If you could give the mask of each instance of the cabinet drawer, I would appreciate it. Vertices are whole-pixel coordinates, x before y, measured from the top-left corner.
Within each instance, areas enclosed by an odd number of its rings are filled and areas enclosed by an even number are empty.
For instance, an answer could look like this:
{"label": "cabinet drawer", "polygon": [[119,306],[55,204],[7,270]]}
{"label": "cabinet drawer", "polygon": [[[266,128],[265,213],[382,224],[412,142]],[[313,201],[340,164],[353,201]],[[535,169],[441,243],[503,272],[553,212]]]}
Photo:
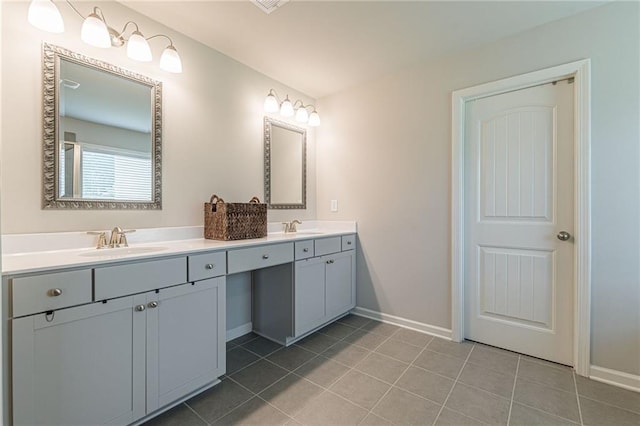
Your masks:
{"label": "cabinet drawer", "polygon": [[307,240],[305,241],[301,241],[295,242],[295,260],[299,260],[308,258],[314,256],[314,240]]}
{"label": "cabinet drawer", "polygon": [[186,257],[175,258],[98,268],[94,269],[94,278],[95,300],[102,300],[138,293],[187,282],[187,270]]}
{"label": "cabinet drawer", "polygon": [[356,238],[355,234],[351,235],[342,236],[342,248],[341,246],[342,251],[350,250],[355,249],[356,245]]}
{"label": "cabinet drawer", "polygon": [[284,244],[279,244],[234,250],[228,252],[228,273],[231,274],[239,272],[248,271],[285,263],[292,262],[294,255],[294,248],[293,243],[286,243]]}
{"label": "cabinet drawer", "polygon": [[226,274],[226,251],[209,253],[188,256],[188,281],[192,282],[224,275]]}
{"label": "cabinet drawer", "polygon": [[315,256],[320,256],[333,253],[340,252],[341,250],[341,237],[332,237],[330,238],[323,238],[315,240]]}
{"label": "cabinet drawer", "polygon": [[14,317],[26,315],[91,302],[91,269],[53,273],[27,277],[12,278],[12,304]]}

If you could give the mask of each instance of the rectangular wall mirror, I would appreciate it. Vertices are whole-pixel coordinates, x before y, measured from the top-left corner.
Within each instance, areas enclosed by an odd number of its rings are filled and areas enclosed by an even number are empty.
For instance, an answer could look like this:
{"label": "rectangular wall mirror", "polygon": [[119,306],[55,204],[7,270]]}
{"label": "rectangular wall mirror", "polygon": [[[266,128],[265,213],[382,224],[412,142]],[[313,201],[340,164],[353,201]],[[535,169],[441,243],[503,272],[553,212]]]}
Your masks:
{"label": "rectangular wall mirror", "polygon": [[306,209],[306,129],[298,127],[266,117],[264,121],[265,171],[265,198],[269,208],[274,209]]}
{"label": "rectangular wall mirror", "polygon": [[161,209],[161,83],[149,78],[59,47],[44,43],[43,48],[44,120],[44,178],[43,209]]}

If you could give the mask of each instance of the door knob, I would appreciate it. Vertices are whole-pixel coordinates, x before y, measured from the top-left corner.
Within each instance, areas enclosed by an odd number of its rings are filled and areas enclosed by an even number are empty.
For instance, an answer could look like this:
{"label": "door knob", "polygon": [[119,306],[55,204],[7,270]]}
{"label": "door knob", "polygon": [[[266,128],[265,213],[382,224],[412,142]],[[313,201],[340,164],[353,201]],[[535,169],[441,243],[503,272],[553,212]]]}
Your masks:
{"label": "door knob", "polygon": [[561,241],[565,241],[569,240],[571,236],[568,232],[564,231],[560,231],[557,235],[557,238]]}

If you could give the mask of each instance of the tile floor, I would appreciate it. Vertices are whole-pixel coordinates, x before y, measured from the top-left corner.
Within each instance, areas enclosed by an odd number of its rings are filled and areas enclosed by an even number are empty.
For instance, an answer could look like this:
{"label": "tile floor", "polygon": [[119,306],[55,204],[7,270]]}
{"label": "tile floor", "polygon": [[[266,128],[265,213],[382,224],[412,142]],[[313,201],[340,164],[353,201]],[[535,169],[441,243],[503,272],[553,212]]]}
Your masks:
{"label": "tile floor", "polygon": [[227,344],[227,373],[220,384],[150,421],[147,425],[185,425],[201,426],[209,424],[305,425],[553,425],[640,426],[640,394],[607,385],[577,376],[567,367],[472,342],[454,343],[405,329],[356,316],[348,315],[287,349],[251,333]]}

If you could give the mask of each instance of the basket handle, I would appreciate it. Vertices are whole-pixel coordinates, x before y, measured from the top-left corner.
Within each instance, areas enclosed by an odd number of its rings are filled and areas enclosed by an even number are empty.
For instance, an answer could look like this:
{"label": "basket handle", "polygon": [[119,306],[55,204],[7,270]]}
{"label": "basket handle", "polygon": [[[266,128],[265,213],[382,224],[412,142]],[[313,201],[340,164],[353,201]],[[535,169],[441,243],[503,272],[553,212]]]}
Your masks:
{"label": "basket handle", "polygon": [[259,205],[260,201],[259,198],[256,196],[255,196],[248,202],[251,203],[258,203]]}
{"label": "basket handle", "polygon": [[224,200],[220,197],[219,197],[215,194],[211,196],[210,201],[211,204],[224,203]]}

